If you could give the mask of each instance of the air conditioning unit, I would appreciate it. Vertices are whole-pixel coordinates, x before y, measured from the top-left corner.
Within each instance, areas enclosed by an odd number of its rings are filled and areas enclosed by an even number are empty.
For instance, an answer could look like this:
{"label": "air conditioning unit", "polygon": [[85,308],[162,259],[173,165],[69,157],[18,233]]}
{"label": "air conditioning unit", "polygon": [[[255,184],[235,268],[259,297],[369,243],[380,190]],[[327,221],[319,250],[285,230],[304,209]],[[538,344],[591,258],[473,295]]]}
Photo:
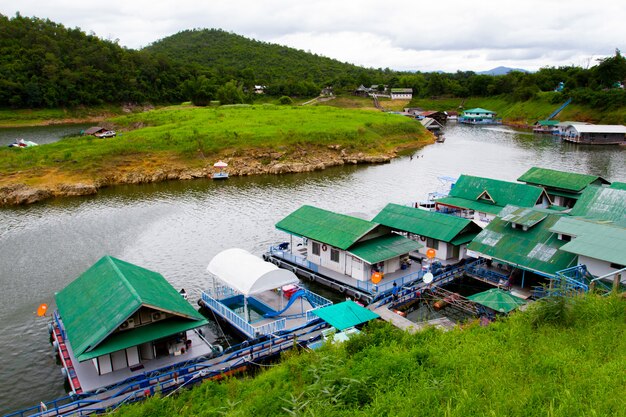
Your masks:
{"label": "air conditioning unit", "polygon": [[119,329],[121,330],[125,330],[133,328],[135,326],[135,322],[134,318],[129,318],[120,325]]}
{"label": "air conditioning unit", "polygon": [[157,321],[161,320],[165,318],[165,314],[164,312],[157,311],[152,313],[151,315],[152,321]]}

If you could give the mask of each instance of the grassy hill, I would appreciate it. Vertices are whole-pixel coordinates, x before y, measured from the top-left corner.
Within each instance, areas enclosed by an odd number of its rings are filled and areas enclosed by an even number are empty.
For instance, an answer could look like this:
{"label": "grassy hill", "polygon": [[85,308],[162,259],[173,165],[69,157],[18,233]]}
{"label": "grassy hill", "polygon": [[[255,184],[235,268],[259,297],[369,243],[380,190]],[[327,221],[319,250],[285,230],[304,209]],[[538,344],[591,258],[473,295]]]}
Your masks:
{"label": "grassy hill", "polygon": [[431,329],[412,335],[398,330],[385,323],[375,323],[363,334],[339,346],[326,346],[320,350],[288,353],[280,364],[263,368],[258,376],[219,382],[206,382],[191,390],[182,390],[179,396],[162,399],[157,397],[135,405],[123,407],[116,414],[121,417],[158,416],[257,416],[499,416],[564,416],[626,416],[626,400],[624,396],[626,351],[626,304],[623,298],[587,296],[563,302],[540,305],[484,328],[474,324],[448,332]]}

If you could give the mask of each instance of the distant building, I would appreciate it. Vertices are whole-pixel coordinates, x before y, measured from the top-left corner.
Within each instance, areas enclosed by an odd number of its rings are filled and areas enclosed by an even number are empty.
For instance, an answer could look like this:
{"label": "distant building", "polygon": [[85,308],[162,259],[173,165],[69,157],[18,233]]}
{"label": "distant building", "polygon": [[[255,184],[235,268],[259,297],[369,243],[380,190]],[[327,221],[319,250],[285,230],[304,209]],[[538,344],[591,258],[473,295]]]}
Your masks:
{"label": "distant building", "polygon": [[621,144],[626,143],[626,126],[620,125],[587,125],[573,124],[564,129],[563,139],[574,143],[595,144]]}
{"label": "distant building", "polygon": [[394,100],[398,99],[401,100],[411,100],[412,98],[412,88],[391,88],[391,99]]}
{"label": "distant building", "polygon": [[87,130],[83,131],[83,135],[94,135],[103,133],[108,130],[107,129],[103,127],[102,127],[97,126],[86,129]]}
{"label": "distant building", "polygon": [[254,88],[254,93],[257,94],[264,94],[267,87],[262,85],[255,85]]}
{"label": "distant building", "polygon": [[325,96],[332,96],[334,95],[333,88],[332,86],[326,86],[321,90],[320,95]]}
{"label": "distant building", "polygon": [[462,115],[458,120],[459,122],[469,124],[501,124],[501,120],[496,118],[496,112],[489,110],[481,108],[472,108],[464,111]]}

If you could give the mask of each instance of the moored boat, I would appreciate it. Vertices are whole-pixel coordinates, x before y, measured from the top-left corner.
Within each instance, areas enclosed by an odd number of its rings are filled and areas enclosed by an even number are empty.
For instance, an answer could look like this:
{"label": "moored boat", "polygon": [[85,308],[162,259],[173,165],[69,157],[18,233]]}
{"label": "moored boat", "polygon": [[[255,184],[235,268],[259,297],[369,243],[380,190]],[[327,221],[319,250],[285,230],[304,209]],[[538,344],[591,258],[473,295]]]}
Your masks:
{"label": "moored boat", "polygon": [[38,144],[34,142],[30,141],[27,141],[23,139],[19,139],[8,145],[8,147],[12,147],[21,148],[29,147],[38,146]]}

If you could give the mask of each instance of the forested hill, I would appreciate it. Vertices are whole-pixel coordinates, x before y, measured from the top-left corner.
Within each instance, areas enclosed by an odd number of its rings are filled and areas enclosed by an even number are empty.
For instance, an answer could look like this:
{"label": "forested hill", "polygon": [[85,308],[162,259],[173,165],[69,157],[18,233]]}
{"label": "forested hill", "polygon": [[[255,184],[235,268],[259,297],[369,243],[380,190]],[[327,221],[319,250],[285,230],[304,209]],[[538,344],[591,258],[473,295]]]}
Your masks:
{"label": "forested hill", "polygon": [[154,43],[145,49],[168,57],[180,62],[189,62],[205,68],[209,68],[213,73],[211,78],[223,79],[228,77],[242,81],[244,85],[265,85],[272,88],[280,84],[294,85],[305,82],[314,84],[317,91],[319,86],[332,85],[338,88],[352,86],[360,80],[368,83],[371,77],[383,71],[368,69],[292,48],[254,40],[218,29],[196,29],[183,31]]}
{"label": "forested hill", "polygon": [[181,101],[180,84],[187,76],[184,67],[149,53],[122,48],[115,42],[103,40],[95,36],[87,35],[78,28],[70,29],[46,19],[23,17],[18,14],[12,19],[0,14],[0,107],[12,107],[21,108],[95,105],[104,103],[145,102],[161,103]]}

